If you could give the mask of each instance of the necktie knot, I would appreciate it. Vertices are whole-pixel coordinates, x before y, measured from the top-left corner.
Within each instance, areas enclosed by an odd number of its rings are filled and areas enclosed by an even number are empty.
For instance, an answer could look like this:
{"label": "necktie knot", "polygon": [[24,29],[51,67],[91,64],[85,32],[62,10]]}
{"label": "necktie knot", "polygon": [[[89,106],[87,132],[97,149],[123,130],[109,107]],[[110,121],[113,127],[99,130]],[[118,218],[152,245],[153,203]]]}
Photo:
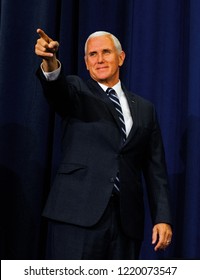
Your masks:
{"label": "necktie knot", "polygon": [[116,95],[116,93],[114,89],[112,88],[107,88],[106,92],[109,96],[111,94]]}

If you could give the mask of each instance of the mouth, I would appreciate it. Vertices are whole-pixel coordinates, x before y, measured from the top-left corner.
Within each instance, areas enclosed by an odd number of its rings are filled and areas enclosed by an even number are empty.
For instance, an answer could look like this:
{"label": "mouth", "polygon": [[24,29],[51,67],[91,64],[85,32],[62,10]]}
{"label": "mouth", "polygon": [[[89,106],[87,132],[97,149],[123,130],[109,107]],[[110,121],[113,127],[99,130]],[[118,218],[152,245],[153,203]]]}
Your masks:
{"label": "mouth", "polygon": [[108,67],[107,66],[103,66],[101,67],[97,67],[96,70],[101,70],[108,69]]}

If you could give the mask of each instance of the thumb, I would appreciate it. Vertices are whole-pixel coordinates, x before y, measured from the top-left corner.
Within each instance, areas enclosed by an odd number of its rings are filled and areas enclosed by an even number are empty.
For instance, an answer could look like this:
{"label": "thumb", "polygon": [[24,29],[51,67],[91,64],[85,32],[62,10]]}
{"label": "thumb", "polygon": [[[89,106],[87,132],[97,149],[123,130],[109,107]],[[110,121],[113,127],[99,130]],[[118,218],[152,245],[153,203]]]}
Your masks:
{"label": "thumb", "polygon": [[155,244],[157,240],[158,234],[158,232],[156,226],[153,227],[152,236],[152,244]]}

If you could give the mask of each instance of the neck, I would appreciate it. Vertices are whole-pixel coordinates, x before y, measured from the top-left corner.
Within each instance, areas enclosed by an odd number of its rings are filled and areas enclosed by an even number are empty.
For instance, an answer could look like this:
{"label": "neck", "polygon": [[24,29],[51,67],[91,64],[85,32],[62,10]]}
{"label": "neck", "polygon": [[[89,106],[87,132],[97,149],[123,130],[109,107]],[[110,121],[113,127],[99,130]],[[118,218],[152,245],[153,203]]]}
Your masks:
{"label": "neck", "polygon": [[113,88],[111,87],[115,86],[118,82],[119,83],[120,80],[118,79],[114,81],[101,80],[97,81],[98,83],[107,87]]}

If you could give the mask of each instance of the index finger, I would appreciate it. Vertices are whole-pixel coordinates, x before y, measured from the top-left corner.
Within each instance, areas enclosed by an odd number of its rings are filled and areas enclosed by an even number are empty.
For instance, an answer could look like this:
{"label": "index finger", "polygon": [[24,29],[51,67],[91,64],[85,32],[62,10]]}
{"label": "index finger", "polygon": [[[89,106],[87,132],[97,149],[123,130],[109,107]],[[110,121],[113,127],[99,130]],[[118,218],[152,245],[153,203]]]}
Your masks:
{"label": "index finger", "polygon": [[51,41],[50,37],[41,29],[37,29],[37,32],[42,39],[43,39],[48,43],[52,42]]}

